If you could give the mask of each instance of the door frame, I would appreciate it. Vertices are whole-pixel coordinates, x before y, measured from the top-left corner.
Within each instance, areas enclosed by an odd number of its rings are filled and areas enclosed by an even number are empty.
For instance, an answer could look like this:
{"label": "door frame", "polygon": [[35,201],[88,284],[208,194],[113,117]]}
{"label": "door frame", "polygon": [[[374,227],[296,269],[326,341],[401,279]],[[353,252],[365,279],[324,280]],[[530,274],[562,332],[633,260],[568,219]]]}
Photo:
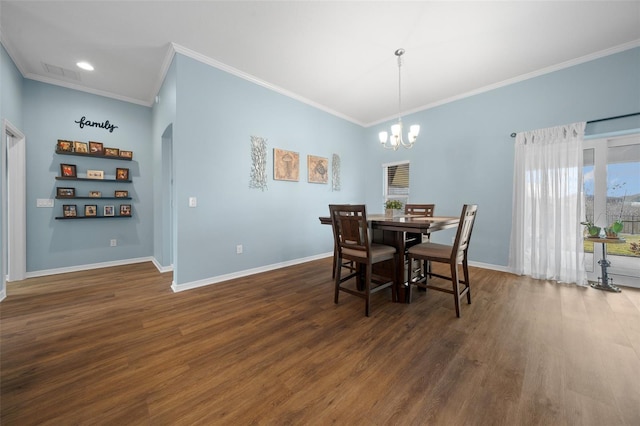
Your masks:
{"label": "door frame", "polygon": [[6,178],[6,182],[2,186],[2,209],[3,213],[2,228],[2,244],[4,255],[2,259],[7,282],[16,281],[25,279],[26,273],[26,139],[24,134],[8,120],[3,119],[2,126],[2,176]]}
{"label": "door frame", "polygon": [[[584,141],[583,149],[593,149],[595,157],[594,170],[600,179],[596,179],[594,191],[597,194],[605,194],[604,197],[595,197],[594,213],[597,226],[603,227],[608,226],[606,222],[606,213],[602,219],[602,212],[606,212],[607,178],[606,180],[607,157],[606,153],[609,148],[640,143],[640,132],[625,135],[590,139]],[[612,276],[616,285],[640,288],[640,275],[636,266],[640,259],[612,255],[608,254],[607,258],[611,263],[607,273]],[[599,243],[594,243],[594,253],[585,253],[585,263],[588,281],[597,281],[601,273],[601,269],[598,263],[602,258],[602,249]]]}

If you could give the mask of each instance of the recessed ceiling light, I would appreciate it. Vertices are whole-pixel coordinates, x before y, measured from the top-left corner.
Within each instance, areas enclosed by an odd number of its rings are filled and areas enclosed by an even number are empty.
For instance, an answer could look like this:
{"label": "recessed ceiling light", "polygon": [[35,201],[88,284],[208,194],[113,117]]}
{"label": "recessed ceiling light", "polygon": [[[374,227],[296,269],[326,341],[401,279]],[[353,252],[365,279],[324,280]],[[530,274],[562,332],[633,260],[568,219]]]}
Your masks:
{"label": "recessed ceiling light", "polygon": [[91,64],[87,62],[81,61],[82,62],[77,62],[77,64],[76,65],[83,70],[92,71],[94,70],[94,68]]}

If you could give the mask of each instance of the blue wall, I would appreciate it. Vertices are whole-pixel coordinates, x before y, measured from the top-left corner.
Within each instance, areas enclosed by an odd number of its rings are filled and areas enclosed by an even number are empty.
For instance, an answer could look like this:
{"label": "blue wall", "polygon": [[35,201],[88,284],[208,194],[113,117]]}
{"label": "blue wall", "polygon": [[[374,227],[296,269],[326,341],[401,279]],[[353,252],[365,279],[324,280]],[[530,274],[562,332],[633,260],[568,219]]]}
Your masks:
{"label": "blue wall", "polygon": [[[330,228],[319,225],[318,217],[328,213],[328,204],[334,202],[364,202],[365,180],[363,174],[363,128],[182,55],[177,55],[177,116],[173,127],[177,229],[177,256],[174,260],[174,280],[178,285],[217,276],[330,252],[333,244]],[[307,154],[330,158],[334,152],[340,155],[342,168],[342,191],[332,193],[330,184],[307,183]],[[251,165],[250,138],[253,134],[267,139],[269,180],[267,191],[249,188]],[[300,156],[300,182],[272,180],[273,148],[298,152]],[[188,208],[188,199],[192,196],[198,199],[198,208]],[[237,244],[243,244],[244,254],[236,255]]]}
{"label": "blue wall", "polygon": [[[366,172],[370,184],[366,186],[368,203],[375,206],[381,203],[382,184],[379,178],[381,163],[399,160],[410,160],[411,201],[436,203],[435,215],[460,215],[462,203],[478,203],[479,207],[469,255],[471,261],[507,267],[511,221],[514,139],[510,137],[510,133],[549,127],[573,122],[586,121],[640,111],[640,49],[636,48],[514,84],[413,114],[402,119],[405,124],[421,124],[421,134],[413,150],[392,153],[376,147],[377,133],[390,125],[389,123],[367,129],[365,137],[371,147]],[[432,237],[434,241],[451,244],[452,231],[436,232]]]}
{"label": "blue wall", "polygon": [[[152,255],[153,194],[152,190],[151,109],[145,107],[30,80],[24,80],[24,132],[27,137],[27,272],[147,257]],[[107,195],[118,189],[129,190],[134,217],[128,219],[78,220],[54,220],[55,216],[62,216],[62,204],[76,204],[82,212],[84,204],[94,204],[93,200],[55,200],[55,208],[36,208],[36,198],[52,199],[56,194],[56,186],[75,187],[78,195],[86,194],[91,190],[98,190]],[[134,151],[133,161],[117,161],[54,154],[57,139],[103,142],[104,146]],[[76,164],[79,175],[88,169],[103,170],[106,178],[114,178],[116,166],[130,168],[131,184],[88,182],[56,182],[60,163]],[[111,133],[105,129],[91,127],[80,128],[75,122],[84,116],[91,121],[103,122],[107,120],[119,127]],[[99,211],[105,204],[119,206],[120,200],[97,201]],[[117,239],[117,247],[110,247],[110,239]]]}

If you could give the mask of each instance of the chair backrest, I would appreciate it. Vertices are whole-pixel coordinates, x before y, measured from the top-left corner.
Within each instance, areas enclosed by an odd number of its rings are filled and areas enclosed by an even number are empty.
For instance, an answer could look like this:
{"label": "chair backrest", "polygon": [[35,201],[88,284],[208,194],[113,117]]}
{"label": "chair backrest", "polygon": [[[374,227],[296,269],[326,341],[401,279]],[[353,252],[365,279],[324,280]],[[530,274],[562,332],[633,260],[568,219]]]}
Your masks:
{"label": "chair backrest", "polygon": [[435,204],[405,204],[405,214],[409,215],[410,214],[414,215],[418,215],[426,217],[433,217],[434,214]]}
{"label": "chair backrest", "polygon": [[340,251],[342,255],[369,258],[370,244],[365,205],[329,205],[333,228],[336,247]]}
{"label": "chair backrest", "polygon": [[478,207],[477,205],[464,205],[462,211],[458,228],[452,251],[452,257],[455,257],[456,262],[461,262],[464,258],[468,248],[471,235]]}

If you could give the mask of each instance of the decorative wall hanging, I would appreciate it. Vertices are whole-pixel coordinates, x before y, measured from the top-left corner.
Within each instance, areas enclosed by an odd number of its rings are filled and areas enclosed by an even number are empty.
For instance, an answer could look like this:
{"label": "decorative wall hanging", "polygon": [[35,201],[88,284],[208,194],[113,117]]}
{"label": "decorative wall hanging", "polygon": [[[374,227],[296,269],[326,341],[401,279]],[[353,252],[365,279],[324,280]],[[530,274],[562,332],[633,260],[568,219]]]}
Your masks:
{"label": "decorative wall hanging", "polygon": [[88,120],[87,120],[85,116],[84,116],[79,120],[74,122],[78,124],[81,129],[85,127],[85,126],[90,127],[96,127],[105,129],[112,133],[114,129],[118,128],[118,126],[111,124],[108,119],[107,121],[101,123]]}
{"label": "decorative wall hanging", "polygon": [[309,155],[307,156],[308,176],[308,182],[313,183],[321,183],[325,184],[328,183],[328,159],[323,157]]}
{"label": "decorative wall hanging", "polygon": [[340,191],[340,157],[336,154],[332,154],[332,191]]}
{"label": "decorative wall hanging", "polygon": [[278,180],[299,181],[299,153],[274,148],[274,180]]}
{"label": "decorative wall hanging", "polygon": [[263,191],[267,189],[267,184],[266,157],[267,153],[266,148],[266,139],[256,136],[251,136],[251,158],[252,162],[249,186],[251,188],[261,189]]}

